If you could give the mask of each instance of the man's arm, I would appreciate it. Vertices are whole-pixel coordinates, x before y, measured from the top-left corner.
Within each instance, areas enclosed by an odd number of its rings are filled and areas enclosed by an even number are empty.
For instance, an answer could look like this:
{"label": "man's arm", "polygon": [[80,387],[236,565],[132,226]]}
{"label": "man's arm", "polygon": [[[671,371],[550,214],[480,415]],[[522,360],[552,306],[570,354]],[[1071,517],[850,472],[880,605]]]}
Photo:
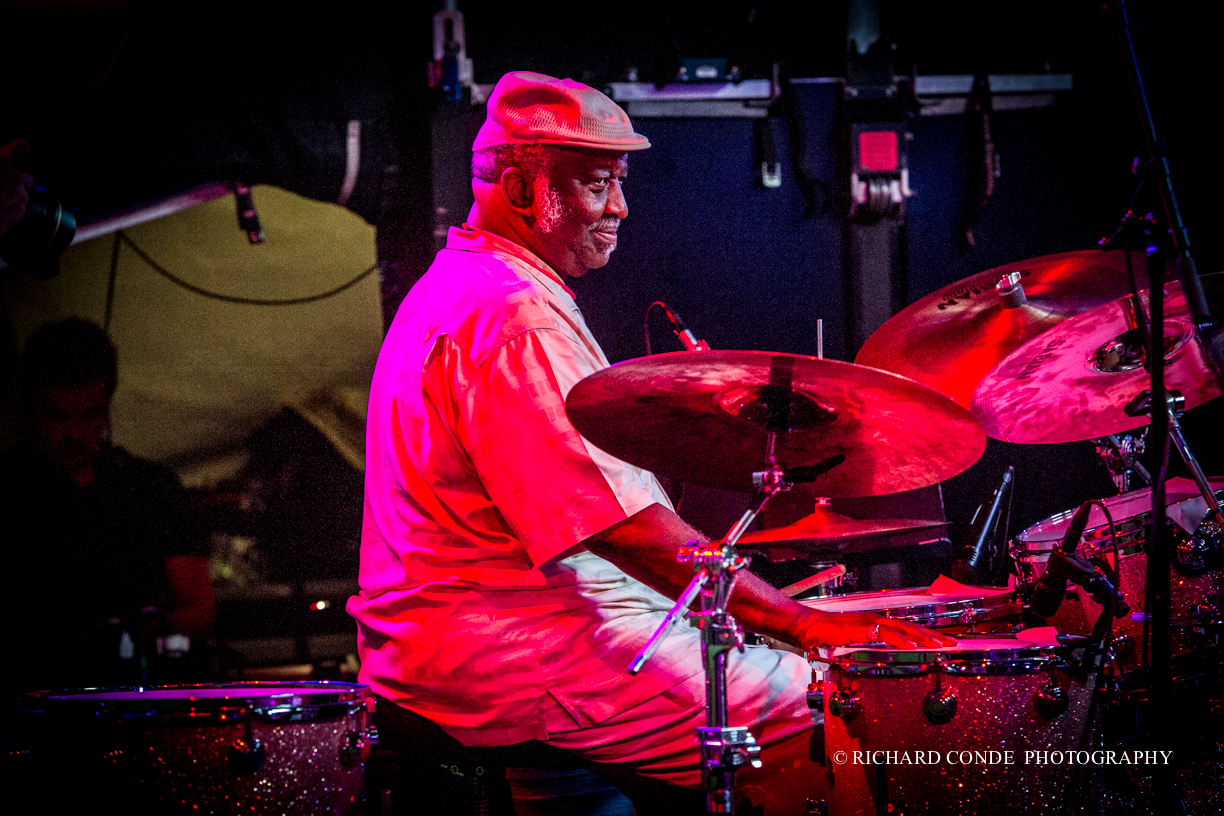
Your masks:
{"label": "man's arm", "polygon": [[[739,573],[728,610],[745,629],[806,648],[822,645],[840,645],[868,641],[868,629],[879,624],[881,640],[899,648],[951,645],[956,640],[915,625],[869,613],[833,613],[814,610],[797,603],[746,569]],[[595,554],[615,564],[628,574],[674,600],[693,577],[692,565],[676,561],[678,548],[693,539],[707,540],[674,513],[661,505],[655,504],[585,541],[584,546]]]}

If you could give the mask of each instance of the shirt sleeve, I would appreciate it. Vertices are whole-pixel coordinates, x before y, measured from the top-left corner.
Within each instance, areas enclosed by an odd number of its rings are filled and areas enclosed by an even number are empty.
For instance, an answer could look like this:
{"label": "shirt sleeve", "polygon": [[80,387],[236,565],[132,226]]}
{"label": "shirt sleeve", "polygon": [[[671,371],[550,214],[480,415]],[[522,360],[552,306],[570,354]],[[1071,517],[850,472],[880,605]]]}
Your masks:
{"label": "shirt sleeve", "polygon": [[568,549],[655,503],[669,503],[652,474],[630,465],[589,444],[571,425],[565,411],[565,397],[578,381],[603,367],[585,346],[558,329],[532,329],[512,338],[484,361],[470,385],[460,396],[461,436],[465,448],[489,496],[536,567]]}

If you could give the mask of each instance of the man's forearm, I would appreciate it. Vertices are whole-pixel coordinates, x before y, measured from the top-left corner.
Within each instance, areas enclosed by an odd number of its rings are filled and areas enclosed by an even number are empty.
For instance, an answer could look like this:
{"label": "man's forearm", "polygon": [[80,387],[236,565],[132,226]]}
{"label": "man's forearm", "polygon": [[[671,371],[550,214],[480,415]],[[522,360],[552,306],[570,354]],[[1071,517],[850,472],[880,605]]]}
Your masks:
{"label": "man's forearm", "polygon": [[[838,645],[877,639],[899,648],[921,646],[937,647],[954,644],[954,639],[903,621],[888,619],[871,612],[833,613],[814,610],[797,603],[752,573],[745,570],[739,572],[728,610],[745,629],[805,648],[823,644]],[[678,598],[693,576],[692,566],[677,560],[678,549],[690,540],[707,540],[670,510],[657,503],[584,542],[586,548],[616,565],[631,576],[671,598]]]}
{"label": "man's forearm", "polygon": [[[677,561],[678,548],[693,539],[708,540],[671,511],[656,504],[585,542],[588,549],[615,564],[631,576],[671,598],[677,598],[693,576],[693,565]],[[800,645],[800,619],[810,617],[810,612],[752,573],[745,570],[739,572],[728,611],[748,630]]]}

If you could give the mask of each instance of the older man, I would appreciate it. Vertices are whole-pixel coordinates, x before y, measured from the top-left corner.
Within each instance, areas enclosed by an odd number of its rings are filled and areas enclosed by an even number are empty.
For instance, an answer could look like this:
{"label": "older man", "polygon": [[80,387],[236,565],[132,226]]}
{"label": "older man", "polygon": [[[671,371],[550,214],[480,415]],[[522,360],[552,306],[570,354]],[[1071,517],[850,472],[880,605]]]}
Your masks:
{"label": "older man", "polygon": [[[642,674],[632,678],[625,669],[691,577],[691,568],[676,562],[677,547],[700,535],[677,516],[653,476],[592,447],[569,425],[563,405],[571,387],[608,364],[564,281],[608,263],[626,207],[627,153],[650,147],[615,103],[587,85],[531,73],[513,73],[497,83],[472,151],[474,208],[400,307],[383,345],[371,388],[360,593],[348,605],[360,624],[361,677],[377,694],[438,724],[466,746],[496,746],[538,740],[675,785],[701,784],[694,727],[704,724],[704,684],[698,632],[685,624],[676,628]],[[749,726],[762,745],[767,774],[814,778],[806,758],[812,719],[804,697],[811,670],[802,659],[784,652],[755,647],[729,661],[731,722]],[[816,612],[791,601],[750,573],[740,575],[731,611],[746,628],[801,646],[862,641],[871,634],[901,646],[941,642],[923,630],[868,614],[839,616]]]}

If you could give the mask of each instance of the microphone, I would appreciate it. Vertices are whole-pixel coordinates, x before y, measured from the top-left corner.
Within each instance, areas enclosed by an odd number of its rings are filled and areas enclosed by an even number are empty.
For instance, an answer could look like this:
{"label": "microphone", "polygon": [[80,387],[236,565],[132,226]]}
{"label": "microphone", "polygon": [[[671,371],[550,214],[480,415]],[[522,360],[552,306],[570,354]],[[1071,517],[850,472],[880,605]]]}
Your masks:
{"label": "microphone", "polygon": [[1089,501],[1081,504],[1072,518],[1065,534],[1059,546],[1060,551],[1068,555],[1073,555],[1086,528],[1090,512],[1093,504]]}
{"label": "microphone", "polygon": [[1044,618],[1053,617],[1057,612],[1066,593],[1068,577],[1081,572],[1086,565],[1092,574],[1096,569],[1073,554],[1086,527],[1089,514],[1092,506],[1091,502],[1084,502],[1076,511],[1059,546],[1050,554],[1046,571],[1036,582],[1029,603],[1029,608],[1032,613]]}
{"label": "microphone", "polygon": [[[967,548],[967,554],[959,555],[951,566],[953,578],[964,583],[975,583],[988,580],[993,577],[1001,556],[997,542],[998,536],[998,525],[1002,501],[1014,478],[1014,467],[1009,465],[1006,469],[1001,482],[993,494],[989,508],[976,534],[973,538],[974,543]],[[985,506],[980,504],[971,523],[975,523]]]}
{"label": "microphone", "polygon": [[671,309],[667,304],[660,302],[667,318],[672,325],[674,332],[684,346],[687,351],[709,351],[710,347],[706,342],[697,338],[685,325],[680,316]]}

